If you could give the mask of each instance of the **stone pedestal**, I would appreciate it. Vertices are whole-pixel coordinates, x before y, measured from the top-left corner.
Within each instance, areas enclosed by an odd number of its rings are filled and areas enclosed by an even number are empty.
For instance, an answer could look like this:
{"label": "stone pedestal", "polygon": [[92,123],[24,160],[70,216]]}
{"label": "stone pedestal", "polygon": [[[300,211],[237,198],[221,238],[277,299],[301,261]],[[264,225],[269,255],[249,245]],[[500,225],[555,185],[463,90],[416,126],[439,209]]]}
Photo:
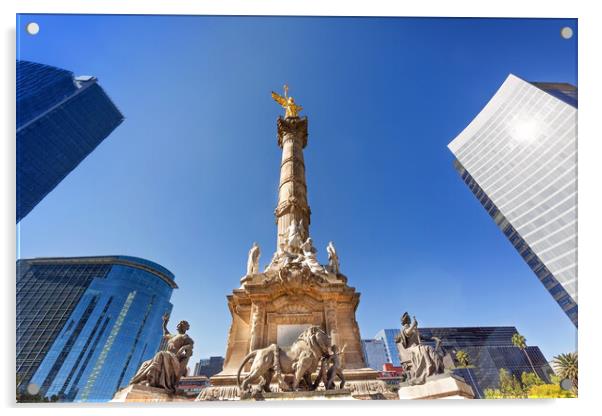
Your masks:
{"label": "stone pedestal", "polygon": [[168,393],[164,390],[160,388],[150,387],[142,385],[130,385],[116,392],[111,402],[187,402],[191,400],[184,396]]}
{"label": "stone pedestal", "polygon": [[448,374],[442,375],[427,379],[426,384],[420,385],[410,386],[404,383],[401,383],[398,394],[400,399],[474,399],[474,394],[471,387],[464,381],[458,377]]}
{"label": "stone pedestal", "polygon": [[[386,385],[383,381],[378,379],[378,372],[369,368],[363,368],[359,369],[345,369],[344,374],[346,381],[344,390],[332,390],[328,391],[320,390],[313,391],[281,392],[277,384],[271,384],[270,389],[275,393],[263,393],[264,397],[269,397],[265,394],[274,394],[285,395],[283,399],[292,395],[297,399],[301,400],[307,397],[311,394],[319,394],[334,395],[336,391],[340,392],[344,391],[349,392],[353,399],[370,400],[397,400],[395,393],[390,392]],[[236,375],[229,375],[219,374],[210,378],[213,385],[202,390],[196,400],[201,401],[226,400],[240,400],[236,379]],[[289,374],[284,378],[291,382]],[[314,374],[311,379],[315,379],[318,374]],[[282,400],[278,398],[270,398],[270,400]],[[308,398],[308,400],[318,400],[314,398]],[[335,384],[339,384],[338,378]],[[334,398],[340,399],[338,396]]]}
{"label": "stone pedestal", "polygon": [[354,400],[350,390],[346,389],[337,389],[333,390],[313,391],[282,392],[276,393],[263,393],[254,400],[276,401],[279,400]]}

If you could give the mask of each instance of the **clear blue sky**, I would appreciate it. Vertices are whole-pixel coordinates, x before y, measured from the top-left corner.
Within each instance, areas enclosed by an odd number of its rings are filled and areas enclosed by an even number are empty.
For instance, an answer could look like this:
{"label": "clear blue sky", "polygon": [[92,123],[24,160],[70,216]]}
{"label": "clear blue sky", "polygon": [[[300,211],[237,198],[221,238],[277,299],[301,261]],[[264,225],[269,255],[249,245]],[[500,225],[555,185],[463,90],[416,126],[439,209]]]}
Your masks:
{"label": "clear blue sky", "polygon": [[[576,349],[576,330],[460,179],[452,166],[453,158],[446,145],[476,116],[510,72],[532,81],[577,82],[577,41],[562,39],[559,29],[568,25],[577,33],[577,20],[388,18],[359,18],[23,15],[18,23],[18,57],[71,70],[78,75],[95,75],[127,119],[20,223],[19,257],[121,254],[148,258],[172,270],[181,289],[174,291],[172,322],[185,318],[191,322],[191,336],[196,340],[194,360],[211,355],[224,355],[230,317],[225,299],[244,274],[248,249],[255,240],[262,247],[261,267],[268,262],[275,247],[276,229],[273,216],[279,173],[280,151],[276,142],[276,117],[282,112],[270,97],[270,90],[280,91],[285,81],[309,118],[309,142],[305,154],[312,220],[311,232],[322,262],[326,262],[325,245],[333,239],[341,258],[342,270],[361,294],[357,317],[363,338],[371,338],[379,329],[397,327],[403,311],[416,315],[422,326],[515,325],[530,344],[540,346],[547,358]],[[38,36],[26,36],[23,26],[33,19],[42,27]]]}

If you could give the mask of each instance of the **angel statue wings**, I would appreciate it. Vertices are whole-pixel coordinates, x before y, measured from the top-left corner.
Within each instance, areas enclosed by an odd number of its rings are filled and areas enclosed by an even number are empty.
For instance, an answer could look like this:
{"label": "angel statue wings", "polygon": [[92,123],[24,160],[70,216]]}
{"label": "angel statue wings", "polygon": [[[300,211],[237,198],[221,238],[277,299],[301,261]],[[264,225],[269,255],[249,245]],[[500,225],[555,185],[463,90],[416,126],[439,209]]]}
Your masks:
{"label": "angel statue wings", "polygon": [[299,112],[303,109],[302,106],[296,104],[293,97],[288,96],[288,86],[284,84],[284,97],[275,92],[272,91],[272,98],[285,109],[285,118],[294,117],[298,117]]}

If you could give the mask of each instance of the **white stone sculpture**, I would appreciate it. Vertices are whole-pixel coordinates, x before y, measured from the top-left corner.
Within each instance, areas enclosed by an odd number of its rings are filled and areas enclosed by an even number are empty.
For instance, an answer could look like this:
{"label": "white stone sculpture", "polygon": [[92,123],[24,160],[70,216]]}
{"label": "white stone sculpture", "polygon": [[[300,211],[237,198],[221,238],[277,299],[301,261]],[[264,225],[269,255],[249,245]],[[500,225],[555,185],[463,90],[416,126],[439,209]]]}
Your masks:
{"label": "white stone sculpture", "polygon": [[324,267],[318,263],[316,256],[317,250],[313,247],[313,243],[311,238],[307,238],[307,240],[301,245],[301,249],[303,253],[303,259],[302,263],[308,267],[314,273],[324,273]]}
{"label": "white stone sculpture", "polygon": [[326,249],[327,250],[330,269],[334,274],[338,274],[340,265],[338,256],[335,248],[332,241],[330,241]]}
{"label": "white stone sculpture", "polygon": [[247,270],[247,275],[256,275],[259,271],[259,265],[260,249],[256,242],[254,242],[253,245],[249,251],[248,255]]}
{"label": "white stone sculpture", "polygon": [[301,236],[300,232],[299,227],[295,219],[294,218],[288,228],[287,244],[289,249],[293,252],[298,252],[302,242]]}

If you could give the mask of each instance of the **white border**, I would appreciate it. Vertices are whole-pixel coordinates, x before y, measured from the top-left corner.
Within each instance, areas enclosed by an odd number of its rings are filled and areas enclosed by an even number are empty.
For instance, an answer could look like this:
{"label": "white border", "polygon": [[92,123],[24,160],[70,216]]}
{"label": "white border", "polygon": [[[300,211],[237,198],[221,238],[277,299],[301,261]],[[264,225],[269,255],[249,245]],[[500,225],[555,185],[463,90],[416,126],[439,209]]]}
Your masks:
{"label": "white border", "polygon": [[[102,13],[133,14],[201,14],[393,16],[500,17],[564,17],[579,18],[579,241],[579,278],[580,305],[579,354],[581,359],[580,378],[580,396],[579,400],[479,402],[444,401],[421,403],[397,402],[309,403],[258,403],[254,406],[219,403],[176,409],[161,406],[111,407],[109,411],[117,415],[142,412],[150,415],[177,412],[229,414],[240,412],[251,414],[285,414],[368,412],[372,409],[386,413],[421,412],[431,413],[493,414],[522,413],[521,410],[549,415],[589,413],[599,395],[600,365],[600,316],[601,276],[596,260],[599,255],[600,217],[600,146],[599,119],[602,70],[598,41],[602,38],[602,21],[595,1],[541,1],[507,0],[494,2],[464,0],[444,1],[338,1],[230,0],[214,1],[192,0],[31,0],[8,1],[1,2],[4,40],[4,63],[1,68],[4,87],[0,113],[4,130],[1,170],[2,250],[5,331],[2,346],[2,372],[0,389],[4,406],[11,406],[14,386],[14,270],[15,260],[14,191],[15,72],[15,13]],[[23,411],[52,415],[77,414],[94,415],[108,413],[108,407],[50,406],[41,408],[12,407],[4,414]]]}

